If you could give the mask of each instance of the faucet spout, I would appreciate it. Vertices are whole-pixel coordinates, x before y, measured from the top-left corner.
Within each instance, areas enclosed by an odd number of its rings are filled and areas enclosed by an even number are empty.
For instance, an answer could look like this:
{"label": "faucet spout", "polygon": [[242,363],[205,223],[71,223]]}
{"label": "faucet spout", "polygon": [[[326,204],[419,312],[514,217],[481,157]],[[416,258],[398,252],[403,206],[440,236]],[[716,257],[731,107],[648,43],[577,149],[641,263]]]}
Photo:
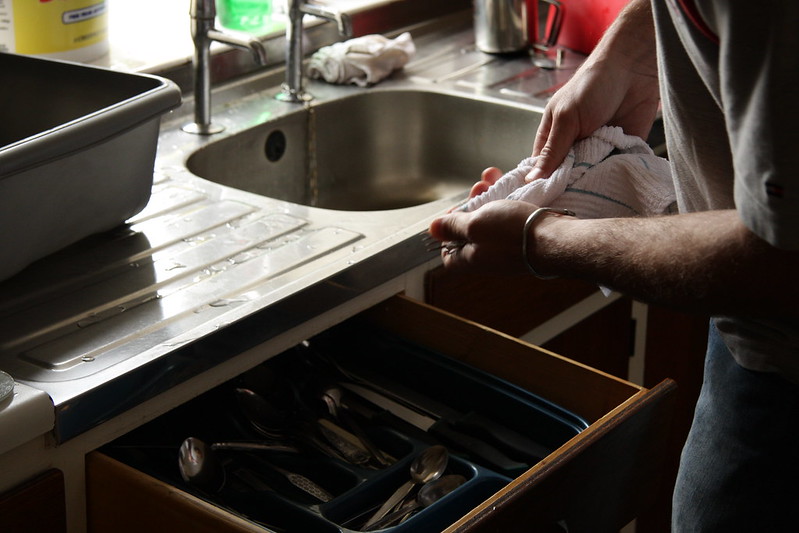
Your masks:
{"label": "faucet spout", "polygon": [[302,36],[304,15],[309,14],[335,22],[340,34],[346,37],[353,36],[352,25],[349,15],[328,8],[306,3],[302,0],[288,0],[287,10],[288,20],[286,31],[286,79],[282,86],[282,90],[275,96],[279,100],[294,103],[306,102],[312,99],[312,95],[304,91],[302,70],[303,58]]}
{"label": "faucet spout", "polygon": [[215,26],[216,9],[214,0],[191,0],[190,13],[192,25],[191,32],[194,44],[193,66],[194,74],[194,122],[184,125],[183,130],[189,133],[204,135],[209,135],[223,131],[224,127],[212,123],[210,110],[211,94],[210,65],[210,46],[213,41],[219,42],[250,51],[256,63],[263,65],[267,63],[267,54],[263,43],[258,39],[252,36],[219,30]]}
{"label": "faucet spout", "polygon": [[325,7],[312,4],[305,4],[301,6],[301,10],[304,14],[308,14],[332,21],[336,23],[339,33],[344,36],[348,37],[352,35],[352,25],[350,16],[345,13],[342,13]]}
{"label": "faucet spout", "polygon": [[254,62],[260,65],[265,65],[268,61],[266,48],[262,42],[257,38],[249,35],[223,31],[216,29],[212,29],[208,31],[208,37],[211,41],[215,41],[230,45],[241,49],[250,51],[253,57]]}

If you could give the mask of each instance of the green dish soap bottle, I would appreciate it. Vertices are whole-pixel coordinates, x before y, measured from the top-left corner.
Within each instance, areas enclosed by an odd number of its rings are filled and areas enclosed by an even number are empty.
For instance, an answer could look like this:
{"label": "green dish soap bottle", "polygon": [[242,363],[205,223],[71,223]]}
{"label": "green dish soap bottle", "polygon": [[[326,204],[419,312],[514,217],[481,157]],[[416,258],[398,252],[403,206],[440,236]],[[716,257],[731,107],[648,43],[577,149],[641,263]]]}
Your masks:
{"label": "green dish soap bottle", "polygon": [[272,4],[271,0],[216,0],[217,14],[220,23],[225,27],[230,29],[251,32],[265,29],[270,23],[272,8]]}

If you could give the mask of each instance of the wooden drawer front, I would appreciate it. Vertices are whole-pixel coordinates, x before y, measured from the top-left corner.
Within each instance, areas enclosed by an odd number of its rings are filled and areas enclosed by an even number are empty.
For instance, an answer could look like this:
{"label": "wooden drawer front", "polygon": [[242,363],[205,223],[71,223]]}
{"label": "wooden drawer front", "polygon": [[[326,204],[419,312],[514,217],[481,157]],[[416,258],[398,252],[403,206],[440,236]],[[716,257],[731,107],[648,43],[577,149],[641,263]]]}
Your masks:
{"label": "wooden drawer front", "polygon": [[512,532],[559,531],[557,523],[564,522],[570,533],[617,531],[627,524],[645,507],[658,485],[669,428],[676,384],[668,379],[651,389],[646,389],[556,355],[480,325],[405,298],[397,297],[375,307],[361,316],[371,324],[393,332],[547,397],[590,421],[591,426],[448,529],[446,533],[463,532]]}
{"label": "wooden drawer front", "polygon": [[61,471],[53,469],[42,474],[12,490],[0,495],[0,529],[5,533],[61,533],[66,531],[66,518],[65,493],[63,475]]}
{"label": "wooden drawer front", "polygon": [[[559,531],[557,523],[565,523],[571,533],[617,531],[640,512],[659,477],[661,445],[665,440],[674,384],[667,380],[650,390],[629,383],[479,325],[406,298],[395,296],[351,320],[371,332],[386,332],[468,364],[541,395],[580,416],[591,425],[446,528],[446,532],[498,531]],[[264,531],[255,525],[95,451],[87,460],[88,506],[90,529],[93,533],[152,530],[175,531],[180,530],[238,532]]]}
{"label": "wooden drawer front", "polygon": [[210,533],[264,533],[263,529],[226,511],[138,471],[99,452],[92,452],[86,459],[88,533],[142,533],[175,532]]}

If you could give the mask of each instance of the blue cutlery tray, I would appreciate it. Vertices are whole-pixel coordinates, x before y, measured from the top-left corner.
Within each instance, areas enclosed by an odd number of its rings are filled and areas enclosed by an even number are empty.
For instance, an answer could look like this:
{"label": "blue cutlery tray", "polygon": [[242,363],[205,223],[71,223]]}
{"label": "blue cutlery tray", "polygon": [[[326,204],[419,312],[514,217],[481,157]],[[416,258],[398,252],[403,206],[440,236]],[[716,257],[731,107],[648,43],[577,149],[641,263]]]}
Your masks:
{"label": "blue cutlery tray", "polygon": [[[345,323],[269,360],[237,378],[218,387],[104,447],[104,453],[169,484],[193,494],[276,533],[348,533],[361,530],[364,523],[397,488],[409,480],[410,465],[416,456],[431,445],[444,444],[451,453],[445,474],[463,476],[465,483],[399,524],[380,530],[393,533],[432,533],[441,531],[499,490],[546,455],[586,428],[588,422],[540,396],[442,355],[381,332],[368,332]],[[232,392],[237,388],[249,388],[291,412],[291,417],[323,417],[327,415],[318,395],[319,388],[333,383],[343,388],[343,402],[377,446],[396,461],[388,466],[356,465],[311,451],[300,453],[215,451],[227,475],[221,490],[208,491],[182,480],[178,466],[178,449],[186,437],[197,437],[208,443],[264,440],[244,415]],[[467,435],[461,440],[446,439],[423,430],[380,405],[345,388],[354,383],[389,397],[421,413],[421,418],[437,422],[443,414],[452,430]],[[265,465],[264,453],[270,463],[312,479],[333,496],[323,503],[297,490]],[[505,447],[496,438],[494,424],[533,445],[528,451]],[[511,466],[504,470],[482,456],[480,448],[470,448],[471,438],[509,458]]]}

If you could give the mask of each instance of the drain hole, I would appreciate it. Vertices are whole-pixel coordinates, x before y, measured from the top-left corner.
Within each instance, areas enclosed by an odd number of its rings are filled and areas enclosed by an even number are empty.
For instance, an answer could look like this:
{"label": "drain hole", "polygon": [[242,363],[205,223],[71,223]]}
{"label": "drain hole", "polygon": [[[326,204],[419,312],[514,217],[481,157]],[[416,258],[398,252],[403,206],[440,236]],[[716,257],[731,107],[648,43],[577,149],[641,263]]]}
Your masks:
{"label": "drain hole", "polygon": [[279,130],[277,130],[270,133],[266,140],[265,147],[265,154],[268,160],[272,162],[276,162],[280,160],[286,151],[287,140],[283,132]]}

